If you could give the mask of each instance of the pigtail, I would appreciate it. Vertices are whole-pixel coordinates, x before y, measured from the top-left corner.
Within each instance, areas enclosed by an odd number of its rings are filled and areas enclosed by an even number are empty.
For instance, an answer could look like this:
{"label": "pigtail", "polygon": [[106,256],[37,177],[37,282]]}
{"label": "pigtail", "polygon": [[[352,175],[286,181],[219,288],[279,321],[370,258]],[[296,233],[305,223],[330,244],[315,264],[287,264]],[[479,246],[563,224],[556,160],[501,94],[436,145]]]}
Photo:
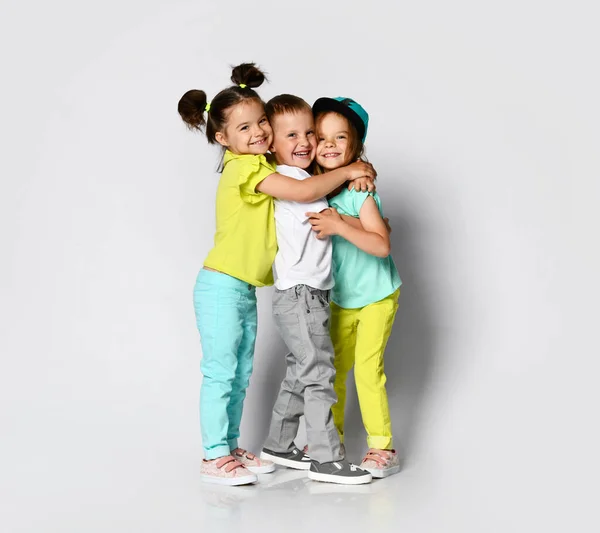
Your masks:
{"label": "pigtail", "polygon": [[205,92],[200,90],[189,90],[180,98],[178,105],[178,111],[181,117],[190,130],[199,130],[206,125],[205,115],[207,104],[207,97]]}
{"label": "pigtail", "polygon": [[216,94],[210,103],[208,102],[206,92],[199,90],[191,90],[186,92],[178,102],[178,113],[191,131],[204,131],[209,144],[218,144],[216,137],[217,133],[225,130],[227,123],[227,111],[242,101],[253,100],[263,103],[259,96],[253,89],[259,87],[266,79],[265,74],[252,63],[244,63],[233,68],[231,78],[234,84]]}
{"label": "pigtail", "polygon": [[237,86],[242,85],[252,89],[260,86],[267,79],[265,74],[253,63],[244,63],[233,68],[231,77],[231,81]]}

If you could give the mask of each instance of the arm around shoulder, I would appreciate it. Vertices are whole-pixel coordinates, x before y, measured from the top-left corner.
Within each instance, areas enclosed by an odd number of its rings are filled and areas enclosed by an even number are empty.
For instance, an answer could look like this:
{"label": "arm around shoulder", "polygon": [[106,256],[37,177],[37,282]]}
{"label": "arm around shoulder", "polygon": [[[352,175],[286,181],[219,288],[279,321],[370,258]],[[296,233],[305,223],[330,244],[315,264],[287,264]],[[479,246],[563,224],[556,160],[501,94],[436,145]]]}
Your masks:
{"label": "arm around shoulder", "polygon": [[344,167],[339,168],[318,176],[314,176],[301,181],[276,173],[271,174],[264,179],[256,186],[256,190],[279,199],[306,203],[314,201],[324,197],[348,180],[354,180],[360,177],[374,178],[376,174],[370,163],[356,162]]}
{"label": "arm around shoulder", "polygon": [[313,177],[301,181],[278,173],[274,173],[268,176],[257,185],[256,190],[260,192],[278,199],[305,203],[311,202],[323,196],[323,194],[318,196],[319,191],[315,189]]}

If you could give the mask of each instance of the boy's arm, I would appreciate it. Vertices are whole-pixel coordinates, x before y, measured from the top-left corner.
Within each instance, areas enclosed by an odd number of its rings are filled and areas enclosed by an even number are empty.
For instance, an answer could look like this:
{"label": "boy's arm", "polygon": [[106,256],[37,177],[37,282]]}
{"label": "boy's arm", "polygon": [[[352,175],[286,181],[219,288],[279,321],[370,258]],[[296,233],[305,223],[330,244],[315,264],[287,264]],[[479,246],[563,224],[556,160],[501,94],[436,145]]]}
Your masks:
{"label": "boy's arm", "polygon": [[330,208],[329,212],[317,213],[307,213],[314,231],[317,231],[317,238],[324,238],[331,235],[339,235],[367,253],[379,257],[386,257],[390,254],[391,248],[389,236],[385,223],[380,214],[375,200],[370,196],[364,202],[360,211],[360,217],[361,229],[345,221],[334,208]]}
{"label": "boy's arm", "polygon": [[347,181],[362,178],[375,179],[376,173],[371,164],[360,161],[315,177],[311,177],[301,181],[276,173],[269,175],[256,186],[256,190],[279,199],[307,203],[320,199]]}

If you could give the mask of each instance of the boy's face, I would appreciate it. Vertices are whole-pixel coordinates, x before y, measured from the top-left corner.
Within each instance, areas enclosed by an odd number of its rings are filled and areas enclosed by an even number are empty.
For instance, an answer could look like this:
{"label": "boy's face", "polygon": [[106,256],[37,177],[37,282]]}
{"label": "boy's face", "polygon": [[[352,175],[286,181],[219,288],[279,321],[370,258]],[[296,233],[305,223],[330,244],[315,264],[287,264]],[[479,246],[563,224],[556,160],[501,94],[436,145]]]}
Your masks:
{"label": "boy's face", "polygon": [[274,155],[278,164],[287,165],[304,169],[308,168],[312,162],[315,156],[317,143],[316,140],[313,115],[311,111],[307,110],[303,110],[293,113],[287,113],[276,115],[272,120],[273,134],[273,142],[270,150]]}

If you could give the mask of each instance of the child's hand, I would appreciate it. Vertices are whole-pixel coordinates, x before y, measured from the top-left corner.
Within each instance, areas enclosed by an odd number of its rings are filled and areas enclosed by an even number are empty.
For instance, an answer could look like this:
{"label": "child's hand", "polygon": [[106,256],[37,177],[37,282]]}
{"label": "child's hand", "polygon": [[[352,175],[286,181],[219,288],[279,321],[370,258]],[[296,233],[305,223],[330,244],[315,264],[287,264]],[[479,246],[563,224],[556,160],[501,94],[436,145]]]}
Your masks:
{"label": "child's hand", "polygon": [[377,175],[377,174],[371,163],[366,162],[360,160],[348,165],[346,168],[348,175],[347,180],[351,181],[355,180],[359,178],[369,178],[373,180]]}
{"label": "child's hand", "polygon": [[329,208],[318,213],[310,212],[304,213],[308,217],[313,229],[317,234],[316,237],[319,239],[324,239],[329,236],[338,234],[340,225],[345,224],[343,220],[335,208]]}
{"label": "child's hand", "polygon": [[359,191],[366,192],[364,191],[372,192],[376,190],[376,187],[373,180],[369,178],[363,177],[349,182],[348,190],[356,189],[354,190]]}

